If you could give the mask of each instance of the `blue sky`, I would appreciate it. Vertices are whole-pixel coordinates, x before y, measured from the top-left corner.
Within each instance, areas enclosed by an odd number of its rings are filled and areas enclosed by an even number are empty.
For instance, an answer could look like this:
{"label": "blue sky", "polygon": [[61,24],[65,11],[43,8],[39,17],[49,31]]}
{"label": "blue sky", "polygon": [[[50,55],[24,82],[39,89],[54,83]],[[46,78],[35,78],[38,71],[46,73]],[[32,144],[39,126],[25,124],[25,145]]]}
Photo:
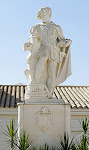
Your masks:
{"label": "blue sky", "polygon": [[62,85],[89,85],[89,0],[37,0],[0,0],[0,84],[15,84],[19,83],[28,84],[28,80],[26,78],[24,74],[24,71],[27,67],[26,61],[26,57],[29,53],[22,50],[22,45],[27,41],[30,35],[29,31],[32,26],[41,21],[37,20],[36,15],[38,11],[41,7],[50,7],[52,10],[52,16],[51,20],[57,24],[60,25],[66,38],[70,38],[72,40],[71,51],[72,74]]}

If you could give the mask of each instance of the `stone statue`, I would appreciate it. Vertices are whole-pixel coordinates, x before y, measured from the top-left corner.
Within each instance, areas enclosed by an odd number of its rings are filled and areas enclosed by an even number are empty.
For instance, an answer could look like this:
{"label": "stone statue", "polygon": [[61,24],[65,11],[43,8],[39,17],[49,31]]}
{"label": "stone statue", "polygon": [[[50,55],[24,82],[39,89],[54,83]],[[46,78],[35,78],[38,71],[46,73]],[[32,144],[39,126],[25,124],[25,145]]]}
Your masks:
{"label": "stone statue", "polygon": [[50,98],[52,97],[55,86],[65,81],[68,76],[71,75],[71,65],[70,50],[71,40],[69,39],[65,39],[61,27],[50,21],[51,15],[51,9],[47,7],[40,9],[37,15],[37,19],[39,19],[43,21],[43,22],[36,25],[32,27],[30,33],[30,37],[28,41],[24,45],[24,51],[28,50],[29,51],[30,51],[28,56],[26,60],[28,65],[28,69],[26,71],[25,69],[25,74],[28,80],[30,80],[30,84],[27,87],[26,93],[25,95],[25,99],[38,98]]}

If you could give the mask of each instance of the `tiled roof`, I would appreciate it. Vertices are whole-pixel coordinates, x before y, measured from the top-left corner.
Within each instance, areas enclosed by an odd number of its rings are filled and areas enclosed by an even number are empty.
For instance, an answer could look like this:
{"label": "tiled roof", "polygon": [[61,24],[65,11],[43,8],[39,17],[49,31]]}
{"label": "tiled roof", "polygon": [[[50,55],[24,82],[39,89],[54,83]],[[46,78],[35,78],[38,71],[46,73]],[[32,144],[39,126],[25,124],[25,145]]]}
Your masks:
{"label": "tiled roof", "polygon": [[[57,86],[54,91],[54,95],[58,100],[63,99],[65,103],[70,103],[70,104],[72,108],[77,107],[77,108],[80,107],[84,108],[85,107],[89,108],[89,86]],[[3,107],[16,107],[18,102],[20,102],[24,100],[24,96],[26,85],[0,85],[0,106]]]}
{"label": "tiled roof", "polygon": [[18,102],[19,102],[24,100],[25,86],[21,85],[0,85],[0,106],[3,107],[16,107]]}

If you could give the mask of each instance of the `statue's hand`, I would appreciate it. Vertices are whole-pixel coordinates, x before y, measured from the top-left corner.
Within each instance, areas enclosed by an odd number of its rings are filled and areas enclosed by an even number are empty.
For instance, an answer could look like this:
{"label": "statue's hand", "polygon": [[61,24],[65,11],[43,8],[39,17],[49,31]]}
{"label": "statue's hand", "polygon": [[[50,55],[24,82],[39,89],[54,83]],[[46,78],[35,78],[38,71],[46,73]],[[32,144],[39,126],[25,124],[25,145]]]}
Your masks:
{"label": "statue's hand", "polygon": [[65,48],[66,47],[67,47],[71,45],[72,41],[68,39],[69,40],[66,40]]}
{"label": "statue's hand", "polygon": [[60,41],[57,43],[58,48],[59,47],[67,47],[71,45],[72,41],[68,39],[64,39]]}
{"label": "statue's hand", "polygon": [[32,51],[33,47],[33,44],[29,42],[25,43],[24,42],[23,50],[25,51],[29,51],[27,50]]}

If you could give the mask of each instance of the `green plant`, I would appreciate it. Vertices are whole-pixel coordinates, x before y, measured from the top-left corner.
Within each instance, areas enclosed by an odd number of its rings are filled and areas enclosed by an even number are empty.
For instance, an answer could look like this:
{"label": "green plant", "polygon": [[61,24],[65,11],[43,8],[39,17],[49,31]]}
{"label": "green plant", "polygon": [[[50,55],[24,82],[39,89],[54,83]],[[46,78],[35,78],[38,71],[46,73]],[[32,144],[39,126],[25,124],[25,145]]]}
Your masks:
{"label": "green plant", "polygon": [[80,121],[81,127],[82,125],[83,133],[86,134],[87,134],[89,123],[89,121],[86,116],[85,119]]}
{"label": "green plant", "polygon": [[80,123],[83,130],[82,134],[80,135],[80,139],[76,139],[76,147],[77,149],[75,150],[88,150],[89,144],[89,140],[88,131],[89,125],[89,121],[86,116],[85,119],[81,120]]}
{"label": "green plant", "polygon": [[33,140],[30,140],[30,139],[29,135],[26,135],[26,131],[23,131],[23,134],[20,136],[19,141],[17,146],[19,150],[30,150],[28,149],[33,150],[37,149],[31,145],[33,145]]}
{"label": "green plant", "polygon": [[3,131],[2,131],[5,136],[6,136],[7,140],[6,141],[9,145],[9,147],[13,150],[15,148],[15,144],[16,136],[18,129],[15,129],[15,120],[12,119],[10,122],[10,125],[9,125],[6,123],[7,130],[5,130],[2,126]]}
{"label": "green plant", "polygon": [[9,125],[6,123],[7,130],[5,130],[2,126],[3,131],[2,131],[5,136],[6,136],[7,140],[5,141],[9,144],[9,148],[13,149],[11,150],[16,150],[17,147],[18,149],[19,150],[30,150],[28,149],[32,150],[35,150],[35,147],[33,147],[33,143],[34,141],[30,139],[29,134],[28,136],[24,130],[20,136],[19,138],[18,135],[18,126],[16,130],[15,128],[15,120],[12,119],[10,122],[10,125]]}
{"label": "green plant", "polygon": [[23,131],[23,135],[20,136],[18,148],[21,150],[25,150],[30,147],[29,141],[29,137],[25,135],[27,134],[25,133],[27,132]]}
{"label": "green plant", "polygon": [[58,140],[54,141],[56,142],[56,146],[58,150],[71,150],[72,149],[74,145],[73,141],[73,137],[71,141],[69,141],[69,138],[68,133],[64,133],[64,137],[62,138],[61,136],[58,142]]}
{"label": "green plant", "polygon": [[45,145],[44,146],[39,148],[41,150],[57,150],[53,147],[49,147],[45,142]]}

